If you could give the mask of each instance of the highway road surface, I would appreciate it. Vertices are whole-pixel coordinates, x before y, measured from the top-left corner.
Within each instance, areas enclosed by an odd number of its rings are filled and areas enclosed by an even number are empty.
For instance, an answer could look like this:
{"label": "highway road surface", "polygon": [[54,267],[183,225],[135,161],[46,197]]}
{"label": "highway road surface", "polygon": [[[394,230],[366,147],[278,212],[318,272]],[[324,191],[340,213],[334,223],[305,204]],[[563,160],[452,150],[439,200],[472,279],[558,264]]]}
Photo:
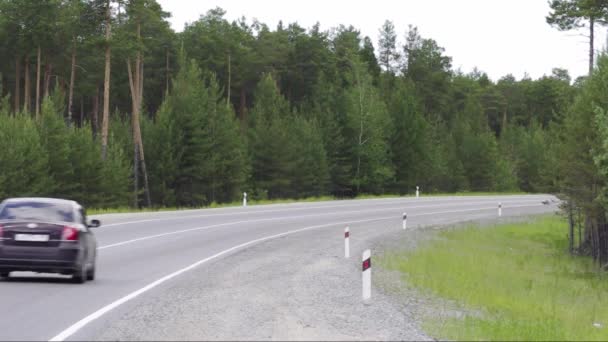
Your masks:
{"label": "highway road surface", "polygon": [[[554,212],[558,209],[554,197],[547,195],[518,195],[512,196],[438,197],[402,198],[301,203],[153,213],[99,215],[103,226],[95,231],[99,246],[96,280],[83,285],[73,284],[66,277],[15,272],[9,280],[0,281],[0,340],[194,340],[355,339],[424,338],[413,326],[410,335],[383,335],[382,325],[409,325],[408,317],[393,309],[361,303],[360,266],[361,253],[372,239],[410,233],[422,227],[488,218],[504,221],[510,217]],[[343,228],[348,225],[351,232],[351,258],[346,261],[343,254]],[[408,214],[408,231],[401,231],[402,212]],[[497,208],[500,201],[503,207],[503,218],[498,217]],[[374,291],[372,300],[381,301],[381,295]]]}

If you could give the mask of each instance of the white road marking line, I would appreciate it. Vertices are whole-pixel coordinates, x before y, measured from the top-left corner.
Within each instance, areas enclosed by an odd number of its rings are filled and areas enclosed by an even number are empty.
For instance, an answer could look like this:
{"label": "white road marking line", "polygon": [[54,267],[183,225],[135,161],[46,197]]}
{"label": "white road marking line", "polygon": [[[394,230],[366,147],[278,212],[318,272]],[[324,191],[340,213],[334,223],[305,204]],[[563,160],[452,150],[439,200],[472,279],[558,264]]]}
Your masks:
{"label": "white road marking line", "polygon": [[[307,206],[274,210],[263,210],[264,207],[285,207],[299,205],[343,202],[348,200],[309,202],[282,203],[265,205],[258,205],[250,206],[250,210],[238,213],[218,214],[222,216],[227,215],[251,213],[277,212],[291,210],[318,209],[326,208],[349,207],[349,206],[356,207],[364,205],[364,202],[386,202],[380,204],[391,204],[409,202],[416,203],[420,203],[444,201],[454,201],[481,200],[486,201],[495,200],[496,196],[486,196],[481,195],[477,196],[457,196],[429,197],[422,199],[418,199],[411,197],[372,198],[368,199],[352,200],[350,203],[335,205],[316,206],[316,207]],[[243,208],[239,206],[232,206],[234,207],[190,209],[169,211],[149,212],[155,214],[178,215],[203,211],[207,212],[236,210]],[[550,195],[506,195],[501,198],[510,198],[512,201],[520,199],[533,199],[531,198],[543,199]],[[92,216],[119,215],[145,215],[146,212],[135,213],[115,213],[91,215]],[[131,222],[135,223],[140,221],[130,221],[128,222],[104,225],[104,227],[115,225],[129,224]],[[191,216],[186,215],[177,218],[186,218]],[[195,215],[191,217],[196,217],[199,215]],[[146,222],[149,220],[142,220]]]}
{"label": "white road marking line", "polygon": [[[77,322],[48,341],[63,341],[78,331],[91,322],[95,320],[117,307],[135,298],[144,293],[165,282],[197,267],[205,263],[236,250],[261,242],[289,235],[310,230],[333,226],[344,225],[347,221],[334,223],[312,226],[286,232],[265,237],[253,240],[230,248],[206,258],[157,280],[142,288],[125,296],[106,306]],[[378,218],[356,221],[348,221],[348,223],[362,223],[385,220],[395,218],[391,215],[390,217]]]}
{"label": "white road marking line", "polygon": [[320,214],[315,214],[292,216],[251,220],[238,221],[225,223],[193,228],[175,231],[138,238],[104,246],[98,247],[99,250],[116,247],[136,242],[170,235],[179,234],[195,231],[205,230],[218,227],[250,223],[287,220],[301,218],[325,216],[338,214],[346,214],[368,212],[372,212],[396,210],[402,207],[391,207],[387,208],[359,211],[352,211],[336,212]]}
{"label": "white road marking line", "polygon": [[[401,209],[403,207],[388,207],[390,208],[372,209],[368,210],[348,211],[304,215],[262,219],[238,221],[212,225],[192,228],[147,236],[98,247],[98,250],[101,250],[125,245],[141,241],[167,236],[181,234],[196,231],[206,230],[219,227],[250,223],[296,219],[310,217],[326,216],[340,214],[363,213],[388,211]],[[435,205],[431,206],[422,206],[408,207],[408,209],[414,209],[427,208],[442,207],[446,205]],[[463,210],[461,211],[454,211],[457,212],[466,212],[469,210]],[[429,214],[419,214],[418,216],[431,215]],[[452,211],[440,212],[441,213],[451,213]],[[475,203],[467,203],[467,205],[472,205]],[[473,209],[472,211],[477,211],[480,209]],[[518,203],[526,202],[524,201],[519,201]],[[489,208],[484,208],[480,210],[485,210]],[[417,217],[415,215],[410,217]]]}
{"label": "white road marking line", "polygon": [[[306,231],[322,228],[372,222],[393,219],[399,219],[399,216],[392,215],[388,217],[370,219],[355,221],[344,221],[306,227],[281,233],[249,241],[230,248],[203,259],[157,280],[140,289],[133,292],[105,306],[75,323],[52,338],[48,341],[63,341],[77,332],[88,324],[114,309],[125,303],[158,286],[163,283],[195,268],[212,260],[216,259],[233,251],[262,242]],[[446,212],[436,212],[416,215],[418,216],[429,215],[434,215]],[[477,211],[489,210],[490,209],[494,210],[495,207],[488,208],[474,209]],[[522,205],[517,207],[533,207],[541,205],[534,205],[526,206]],[[460,212],[458,211],[450,211],[449,213]],[[474,210],[464,210],[463,212]]]}
{"label": "white road marking line", "polygon": [[[116,223],[103,225],[102,228],[130,225],[139,223],[167,221],[176,220],[196,218],[214,217],[235,216],[265,213],[271,213],[300,210],[323,209],[329,209],[343,207],[359,207],[364,206],[364,204],[352,205],[347,205],[325,206],[309,207],[293,208],[270,210],[251,211],[230,213],[218,214],[189,215],[178,217],[169,217],[161,218],[130,221]],[[465,203],[454,203],[438,204],[434,206],[448,206],[467,205],[482,204],[492,199],[480,201]],[[539,200],[516,200],[514,199],[509,202],[507,201],[504,203],[519,203],[536,202]],[[383,204],[394,204],[403,203],[403,201],[397,201],[393,202],[388,202]],[[413,208],[426,208],[431,206],[419,206],[417,207],[410,207]],[[428,200],[424,202],[433,202]],[[408,205],[405,202],[404,205]],[[421,203],[419,202],[413,202],[416,203]]]}
{"label": "white road marking line", "polygon": [[[425,216],[443,214],[455,213],[466,212],[490,210],[494,210],[497,208],[493,207],[486,207],[484,208],[479,208],[462,210],[448,211],[435,212],[429,213],[424,213],[410,216],[412,217]],[[537,204],[539,205],[524,205],[514,206],[504,207],[504,209],[514,208],[529,207],[546,206],[542,204]]]}

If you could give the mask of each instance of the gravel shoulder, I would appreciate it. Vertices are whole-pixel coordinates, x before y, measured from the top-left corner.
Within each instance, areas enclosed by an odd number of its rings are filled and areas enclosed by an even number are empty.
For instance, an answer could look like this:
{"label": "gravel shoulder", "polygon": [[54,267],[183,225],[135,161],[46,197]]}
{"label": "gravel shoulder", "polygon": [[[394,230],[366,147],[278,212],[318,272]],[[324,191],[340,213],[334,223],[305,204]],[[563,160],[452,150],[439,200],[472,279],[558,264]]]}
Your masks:
{"label": "gravel shoulder", "polygon": [[421,330],[422,318],[428,315],[462,315],[457,306],[422,295],[402,282],[396,274],[377,267],[372,268],[374,285],[371,303],[362,303],[361,296],[360,256],[363,249],[371,247],[375,255],[390,250],[415,248],[420,242],[435,238],[437,230],[453,222],[433,222],[426,226],[412,227],[405,233],[396,227],[399,221],[382,224],[351,226],[351,259],[345,259],[343,253],[342,227],[303,233],[265,242],[235,253],[190,272],[122,308],[95,328],[94,340],[323,340],[332,341],[355,340],[434,340]]}

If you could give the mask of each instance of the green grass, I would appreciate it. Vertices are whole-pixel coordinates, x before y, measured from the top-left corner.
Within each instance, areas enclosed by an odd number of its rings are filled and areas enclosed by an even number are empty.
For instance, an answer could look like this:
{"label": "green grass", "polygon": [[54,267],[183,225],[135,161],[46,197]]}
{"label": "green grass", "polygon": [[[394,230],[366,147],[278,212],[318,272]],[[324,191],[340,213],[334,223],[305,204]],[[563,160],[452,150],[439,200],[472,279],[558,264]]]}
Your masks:
{"label": "green grass", "polygon": [[[459,340],[608,340],[608,279],[588,258],[572,257],[567,253],[567,226],[564,220],[556,216],[540,218],[530,223],[506,224],[491,228],[472,227],[441,232],[440,237],[409,253],[401,252],[390,252],[381,257],[379,262],[382,267],[401,272],[404,280],[408,283],[428,294],[451,300],[463,306],[469,314],[463,319],[449,318],[442,321],[436,317],[426,317],[424,327],[430,334],[442,339]],[[595,327],[593,323],[600,323],[602,328]]]}
{"label": "green grass", "polygon": [[[165,207],[147,208],[135,209],[127,207],[113,208],[99,209],[97,208],[87,209],[87,214],[92,215],[116,213],[127,213],[150,212],[172,211],[214,208],[233,207],[242,206],[242,201],[234,201],[236,202],[224,203],[219,204],[217,203],[212,203],[211,205],[203,207]],[[248,200],[248,205],[256,205],[277,204],[288,203],[311,202],[335,200],[335,197],[325,196],[313,197],[302,199],[287,199],[265,200]]]}
{"label": "green grass", "polygon": [[[176,207],[163,207],[136,209],[127,207],[113,208],[91,208],[87,209],[87,214],[92,215],[119,213],[155,212],[164,211],[190,210],[194,209],[213,208],[242,206],[242,201],[234,201],[236,202],[218,204],[214,203],[206,207],[186,207],[182,208]],[[336,200],[339,198],[331,196],[323,196],[319,197],[313,197],[301,199],[285,199],[263,200],[249,200],[248,205],[258,205],[307,202],[314,202]],[[445,193],[423,194],[423,196],[443,197],[444,196],[480,196],[503,195],[520,195],[526,193],[520,192],[506,192],[502,193],[494,192],[461,192],[457,193]],[[387,194],[383,195],[360,195],[354,199],[376,199],[385,198],[408,197],[413,197],[413,195],[404,196],[396,194]]]}

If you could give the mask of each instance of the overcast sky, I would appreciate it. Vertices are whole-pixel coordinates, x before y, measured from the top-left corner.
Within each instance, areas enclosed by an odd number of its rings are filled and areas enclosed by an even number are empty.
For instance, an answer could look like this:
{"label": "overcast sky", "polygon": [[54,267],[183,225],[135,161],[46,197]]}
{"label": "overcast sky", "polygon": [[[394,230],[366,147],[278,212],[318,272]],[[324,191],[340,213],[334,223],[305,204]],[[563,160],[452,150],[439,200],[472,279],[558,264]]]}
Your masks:
{"label": "overcast sky", "polygon": [[[227,11],[226,17],[229,21],[245,16],[250,22],[254,17],[274,28],[280,19],[285,23],[296,22],[307,29],[319,21],[323,30],[342,24],[356,26],[364,36],[370,36],[377,47],[378,31],[386,19],[393,21],[398,32],[400,45],[404,40],[405,33],[409,24],[417,26],[423,38],[434,38],[453,59],[454,68],[461,67],[464,72],[469,72],[476,66],[495,80],[510,73],[519,79],[527,72],[533,79],[551,73],[552,68],[557,67],[568,69],[573,79],[587,73],[587,37],[581,36],[585,31],[560,32],[546,24],[545,17],[549,11],[548,0],[377,0],[305,0],[297,1],[265,0],[261,1],[239,0],[158,0],[165,10],[172,13],[171,24],[176,31],[182,31],[185,23],[194,21],[210,9],[220,7]],[[605,29],[600,27],[596,41],[598,50],[605,46]]]}

